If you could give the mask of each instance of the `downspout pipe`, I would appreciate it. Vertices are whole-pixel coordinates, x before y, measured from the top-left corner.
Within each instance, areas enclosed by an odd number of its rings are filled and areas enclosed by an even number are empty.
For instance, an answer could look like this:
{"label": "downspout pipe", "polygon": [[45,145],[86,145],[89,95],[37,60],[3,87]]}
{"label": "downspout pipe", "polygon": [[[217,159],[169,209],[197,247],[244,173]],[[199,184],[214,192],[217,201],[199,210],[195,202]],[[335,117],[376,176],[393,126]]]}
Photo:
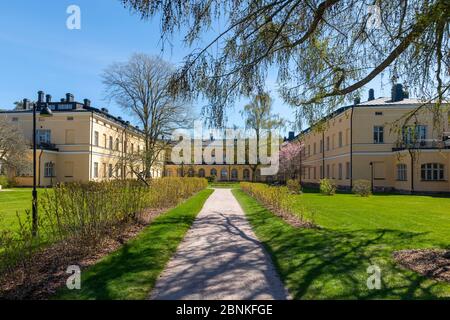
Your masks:
{"label": "downspout pipe", "polygon": [[350,174],[349,172],[350,178],[350,190],[352,190],[353,186],[353,122],[354,110],[354,106],[353,104],[351,108],[350,123],[350,169]]}

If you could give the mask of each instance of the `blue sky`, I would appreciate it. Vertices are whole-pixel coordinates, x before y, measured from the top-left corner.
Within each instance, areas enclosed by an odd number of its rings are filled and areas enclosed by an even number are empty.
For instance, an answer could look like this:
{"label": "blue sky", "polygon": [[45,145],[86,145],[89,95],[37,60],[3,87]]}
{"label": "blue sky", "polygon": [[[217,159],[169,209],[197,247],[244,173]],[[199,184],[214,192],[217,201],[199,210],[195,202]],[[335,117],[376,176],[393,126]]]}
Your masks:
{"label": "blue sky", "polygon": [[[13,102],[25,98],[35,99],[37,90],[42,90],[52,95],[54,100],[59,100],[68,92],[73,93],[79,102],[88,97],[96,107],[108,107],[113,114],[128,117],[116,106],[105,99],[104,89],[100,76],[102,70],[115,61],[125,61],[132,53],[137,52],[159,55],[176,65],[180,63],[185,55],[190,52],[176,37],[172,39],[173,47],[161,52],[159,21],[142,21],[122,6],[120,0],[57,0],[14,0],[16,1],[0,1],[0,108],[9,109],[13,107]],[[274,105],[275,112],[292,121],[293,111],[276,96],[276,80],[269,77],[267,85],[275,100]],[[73,3],[81,8],[81,30],[70,30],[66,28],[67,7]],[[237,101],[234,108],[229,111],[229,125],[242,125],[242,120],[238,112],[246,100]],[[378,78],[367,87],[375,87],[376,97],[389,94],[389,85],[385,85],[382,89]],[[200,110],[201,102],[194,104]]]}

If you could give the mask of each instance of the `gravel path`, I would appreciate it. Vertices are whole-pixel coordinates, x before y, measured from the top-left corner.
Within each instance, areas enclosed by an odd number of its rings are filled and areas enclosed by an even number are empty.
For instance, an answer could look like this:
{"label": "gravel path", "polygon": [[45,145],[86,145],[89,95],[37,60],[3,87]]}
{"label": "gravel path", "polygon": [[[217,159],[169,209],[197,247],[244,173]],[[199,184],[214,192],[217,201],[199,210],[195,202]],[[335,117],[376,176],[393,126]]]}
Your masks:
{"label": "gravel path", "polygon": [[157,281],[156,285],[149,299],[179,300],[183,299],[204,300],[211,300],[272,299],[287,299],[288,295],[268,255],[254,234],[239,204],[232,194],[230,189],[216,189],[206,202],[203,208],[174,255]]}

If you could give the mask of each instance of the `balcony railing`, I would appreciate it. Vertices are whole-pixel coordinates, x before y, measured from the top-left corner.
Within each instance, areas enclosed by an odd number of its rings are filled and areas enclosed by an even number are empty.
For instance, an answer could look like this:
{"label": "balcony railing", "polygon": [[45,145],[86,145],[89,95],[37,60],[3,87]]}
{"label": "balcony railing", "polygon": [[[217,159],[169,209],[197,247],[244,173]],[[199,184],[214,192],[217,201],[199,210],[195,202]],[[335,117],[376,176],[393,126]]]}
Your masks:
{"label": "balcony railing", "polygon": [[48,150],[57,151],[59,150],[56,145],[56,144],[49,143],[45,142],[41,142],[37,144],[37,148],[39,149]]}
{"label": "balcony railing", "polygon": [[398,143],[393,147],[393,151],[399,151],[407,149],[450,149],[450,139],[445,139],[445,135],[443,140],[424,140],[412,142],[404,142]]}

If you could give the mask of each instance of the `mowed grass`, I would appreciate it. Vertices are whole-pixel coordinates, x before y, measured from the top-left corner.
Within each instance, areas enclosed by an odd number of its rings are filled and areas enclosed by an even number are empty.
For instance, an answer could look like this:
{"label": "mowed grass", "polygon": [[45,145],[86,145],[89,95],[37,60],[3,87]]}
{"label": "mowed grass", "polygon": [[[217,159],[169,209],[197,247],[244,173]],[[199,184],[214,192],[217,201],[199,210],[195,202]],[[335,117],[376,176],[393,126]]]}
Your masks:
{"label": "mowed grass", "polygon": [[207,189],[200,192],[175,208],[160,216],[144,229],[138,237],[127,243],[115,252],[107,256],[97,263],[86,270],[82,270],[81,290],[73,290],[63,289],[54,297],[55,299],[98,300],[121,300],[125,299],[140,300],[148,297],[158,277],[184,237],[205,202],[214,190]]}
{"label": "mowed grass", "polygon": [[[0,191],[0,230],[16,230],[19,226],[17,214],[25,221],[26,212],[27,210],[31,211],[32,203],[32,188],[16,188]],[[46,191],[45,189],[38,189],[38,197],[44,195]]]}
{"label": "mowed grass", "polygon": [[[450,284],[432,280],[400,267],[393,262],[392,255],[394,251],[402,249],[429,248],[450,248],[450,198],[423,196],[393,195],[376,195],[369,198],[363,198],[350,194],[340,194],[333,196],[324,196],[317,193],[307,193],[297,196],[296,208],[298,212],[307,212],[306,216],[311,217],[321,226],[322,230],[295,229],[274,215],[241,190],[232,190],[245,211],[258,237],[265,245],[272,256],[275,264],[288,289],[295,299],[450,299]],[[368,290],[367,281],[370,275],[366,269],[374,264],[381,268],[381,290]]]}

